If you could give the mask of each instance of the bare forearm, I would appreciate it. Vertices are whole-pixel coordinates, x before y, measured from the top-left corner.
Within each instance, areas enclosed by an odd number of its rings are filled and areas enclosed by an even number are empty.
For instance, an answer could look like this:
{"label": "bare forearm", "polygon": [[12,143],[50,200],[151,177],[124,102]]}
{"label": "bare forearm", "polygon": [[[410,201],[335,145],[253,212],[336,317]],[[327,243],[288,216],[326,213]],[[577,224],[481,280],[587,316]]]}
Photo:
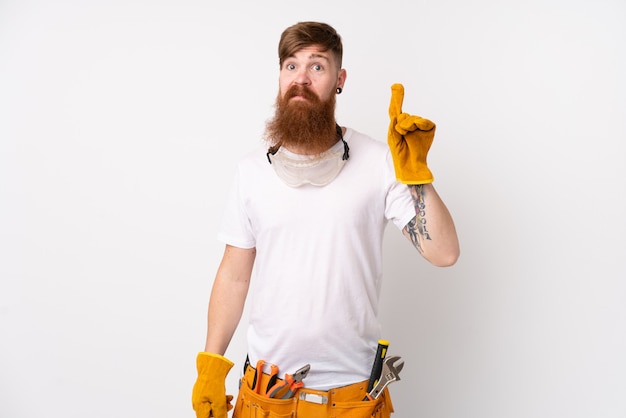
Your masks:
{"label": "bare forearm", "polygon": [[205,351],[223,355],[225,352],[240,321],[249,286],[250,277],[254,258],[254,250],[242,250],[227,246],[224,257],[216,275],[209,303],[207,334]]}
{"label": "bare forearm", "polygon": [[404,234],[424,257],[433,264],[439,266],[449,266],[455,263],[459,256],[459,243],[453,220],[447,208],[431,183],[423,185],[408,185],[416,208],[416,216],[403,230]]}

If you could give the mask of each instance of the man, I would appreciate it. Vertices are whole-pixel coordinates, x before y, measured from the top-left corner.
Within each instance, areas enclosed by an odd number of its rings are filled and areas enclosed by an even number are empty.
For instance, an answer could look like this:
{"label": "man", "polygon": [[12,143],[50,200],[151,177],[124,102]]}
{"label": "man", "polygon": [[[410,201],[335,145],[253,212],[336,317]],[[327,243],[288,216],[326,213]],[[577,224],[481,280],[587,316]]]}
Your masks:
{"label": "man", "polygon": [[[209,300],[208,329],[205,350],[197,355],[198,378],[191,397],[197,417],[226,418],[232,396],[225,394],[225,377],[234,363],[223,357],[241,316],[251,282],[248,358],[233,416],[293,416],[305,417],[348,416],[352,417],[389,416],[393,410],[387,389],[377,399],[366,400],[367,384],[381,331],[377,315],[382,275],[382,241],[386,223],[391,220],[409,239],[423,257],[438,266],[454,265],[460,252],[453,220],[432,184],[433,178],[426,164],[426,155],[434,135],[434,123],[401,112],[403,86],[393,85],[388,146],[335,122],[335,98],[343,91],[347,73],[342,67],[342,38],[329,25],[303,21],[284,30],[279,43],[280,78],[275,117],[268,122],[266,132],[267,148],[251,153],[240,162],[228,201],[219,237],[226,245]],[[289,388],[290,379],[299,369],[307,377]]]}

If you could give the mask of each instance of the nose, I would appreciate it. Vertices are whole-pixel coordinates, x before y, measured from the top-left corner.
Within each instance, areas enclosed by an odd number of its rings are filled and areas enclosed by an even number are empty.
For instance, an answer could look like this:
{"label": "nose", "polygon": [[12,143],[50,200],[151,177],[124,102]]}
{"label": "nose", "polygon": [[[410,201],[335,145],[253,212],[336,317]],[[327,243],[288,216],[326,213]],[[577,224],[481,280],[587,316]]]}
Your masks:
{"label": "nose", "polygon": [[296,73],[293,80],[294,84],[303,85],[308,85],[312,84],[307,71],[304,67]]}

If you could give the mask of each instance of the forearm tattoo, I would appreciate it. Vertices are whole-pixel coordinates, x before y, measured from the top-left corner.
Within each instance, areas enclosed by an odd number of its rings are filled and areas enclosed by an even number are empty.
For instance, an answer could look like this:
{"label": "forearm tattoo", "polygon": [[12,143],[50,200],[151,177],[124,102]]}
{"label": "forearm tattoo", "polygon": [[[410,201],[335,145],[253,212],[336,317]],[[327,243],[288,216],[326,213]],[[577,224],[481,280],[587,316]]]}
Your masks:
{"label": "forearm tattoo", "polygon": [[408,185],[409,189],[414,202],[416,216],[406,225],[405,230],[414,245],[420,253],[423,253],[422,241],[431,239],[426,227],[425,198],[424,189],[423,185]]}

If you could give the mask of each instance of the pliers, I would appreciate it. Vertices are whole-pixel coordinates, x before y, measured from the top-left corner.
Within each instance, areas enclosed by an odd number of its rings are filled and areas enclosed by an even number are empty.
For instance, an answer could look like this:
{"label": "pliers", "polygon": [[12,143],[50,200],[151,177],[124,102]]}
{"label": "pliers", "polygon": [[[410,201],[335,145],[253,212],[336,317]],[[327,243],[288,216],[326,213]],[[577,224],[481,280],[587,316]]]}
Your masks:
{"label": "pliers", "polygon": [[251,385],[252,390],[256,393],[260,393],[260,386],[261,378],[263,373],[263,369],[265,362],[264,360],[258,360],[256,364],[256,372],[254,376],[254,378]]}
{"label": "pliers", "polygon": [[267,395],[270,398],[277,398],[277,396],[284,388],[288,388],[286,392],[279,399],[287,399],[293,397],[297,389],[302,388],[304,385],[303,380],[307,375],[310,369],[310,364],[307,364],[292,374],[285,374],[285,378],[284,381],[276,384],[268,390]]}
{"label": "pliers", "polygon": [[[264,371],[264,367],[266,363],[264,360],[258,360],[256,366],[256,372],[251,386],[253,391],[258,394],[262,394],[260,389],[262,377]],[[269,391],[270,388],[274,386],[278,376],[278,367],[274,364],[270,364],[271,368],[270,377],[264,394],[266,395]]]}
{"label": "pliers", "polygon": [[276,384],[276,380],[278,379],[278,368],[275,364],[271,364],[271,370],[269,376],[270,376],[264,395],[267,396],[271,388]]}

